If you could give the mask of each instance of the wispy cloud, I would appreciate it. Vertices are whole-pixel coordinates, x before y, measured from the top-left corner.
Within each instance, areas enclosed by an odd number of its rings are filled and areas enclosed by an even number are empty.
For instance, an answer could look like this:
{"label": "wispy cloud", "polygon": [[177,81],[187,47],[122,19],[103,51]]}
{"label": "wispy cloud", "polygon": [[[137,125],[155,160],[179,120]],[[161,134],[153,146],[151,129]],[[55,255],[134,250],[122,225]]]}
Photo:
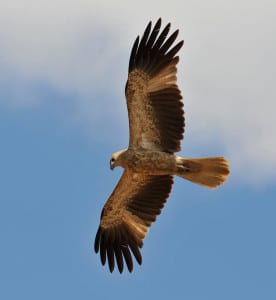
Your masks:
{"label": "wispy cloud", "polygon": [[[243,178],[253,182],[270,180],[276,166],[274,129],[276,125],[274,114],[276,94],[274,87],[275,72],[276,33],[275,16],[276,6],[275,1],[266,0],[261,3],[257,1],[234,1],[224,3],[213,0],[188,2],[171,1],[162,4],[143,0],[135,7],[128,1],[76,1],[70,0],[53,2],[29,0],[19,1],[6,1],[1,5],[0,18],[0,65],[1,69],[0,82],[0,105],[11,105],[21,107],[37,105],[42,101],[36,88],[37,84],[41,82],[60,93],[76,95],[69,101],[76,101],[76,113],[75,118],[81,120],[93,129],[106,124],[105,118],[116,120],[122,129],[126,119],[123,95],[127,69],[127,61],[131,45],[136,35],[142,32],[149,19],[155,20],[162,15],[165,22],[171,21],[174,28],[180,28],[180,38],[185,38],[185,44],[181,54],[181,62],[179,66],[179,82],[184,94],[187,122],[187,136],[195,146],[219,144],[230,158],[235,172],[240,174],[239,178]],[[104,135],[108,135],[108,129]]]}

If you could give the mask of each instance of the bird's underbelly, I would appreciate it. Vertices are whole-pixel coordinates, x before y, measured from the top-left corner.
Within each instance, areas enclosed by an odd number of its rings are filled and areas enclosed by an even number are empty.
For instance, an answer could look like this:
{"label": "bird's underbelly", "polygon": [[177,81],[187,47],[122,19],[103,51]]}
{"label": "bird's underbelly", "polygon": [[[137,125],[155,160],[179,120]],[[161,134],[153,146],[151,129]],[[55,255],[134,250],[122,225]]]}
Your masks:
{"label": "bird's underbelly", "polygon": [[125,168],[130,169],[135,172],[143,173],[147,174],[156,175],[161,175],[174,174],[177,168],[174,155],[163,152],[153,151],[129,151],[128,152]]}

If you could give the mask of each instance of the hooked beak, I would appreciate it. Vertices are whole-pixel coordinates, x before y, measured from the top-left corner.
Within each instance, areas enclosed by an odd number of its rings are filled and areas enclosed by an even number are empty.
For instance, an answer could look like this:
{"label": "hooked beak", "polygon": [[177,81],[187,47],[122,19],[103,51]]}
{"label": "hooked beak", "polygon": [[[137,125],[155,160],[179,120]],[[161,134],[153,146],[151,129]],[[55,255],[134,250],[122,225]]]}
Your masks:
{"label": "hooked beak", "polygon": [[114,164],[110,164],[110,170],[114,170],[115,167]]}

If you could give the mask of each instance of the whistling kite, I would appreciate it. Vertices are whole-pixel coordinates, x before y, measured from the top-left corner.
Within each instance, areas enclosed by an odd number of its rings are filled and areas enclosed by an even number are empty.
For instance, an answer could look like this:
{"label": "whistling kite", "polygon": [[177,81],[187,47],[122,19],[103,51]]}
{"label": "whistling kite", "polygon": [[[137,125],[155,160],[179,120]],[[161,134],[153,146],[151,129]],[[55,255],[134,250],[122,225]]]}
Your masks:
{"label": "whistling kite", "polygon": [[183,45],[183,40],[173,46],[178,34],[178,29],[167,38],[170,27],[169,23],[160,34],[161,20],[160,18],[151,31],[151,21],[146,28],[141,40],[137,37],[133,46],[130,57],[128,75],[125,92],[128,111],[130,134],[129,147],[113,154],[110,161],[110,169],[120,166],[124,168],[124,172],[119,182],[103,208],[99,228],[97,232],[94,245],[96,253],[100,250],[101,261],[104,266],[107,256],[110,272],[114,270],[115,258],[120,274],[123,270],[124,260],[130,273],[133,268],[132,253],[140,265],[142,262],[142,258],[139,248],[143,247],[143,241],[152,223],[161,212],[170,193],[173,182],[173,174],[208,188],[214,188],[223,183],[229,173],[229,167],[227,161],[223,157],[201,158],[183,158],[175,156],[174,153],[180,151],[184,130],[184,113],[181,93],[177,85],[176,68],[179,59],[176,55]]}

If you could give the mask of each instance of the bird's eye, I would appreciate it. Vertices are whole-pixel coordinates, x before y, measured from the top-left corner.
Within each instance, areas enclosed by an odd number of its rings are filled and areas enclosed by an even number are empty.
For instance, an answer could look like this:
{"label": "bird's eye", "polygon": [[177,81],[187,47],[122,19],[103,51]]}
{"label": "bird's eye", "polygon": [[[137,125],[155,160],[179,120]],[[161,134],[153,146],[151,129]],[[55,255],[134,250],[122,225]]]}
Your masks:
{"label": "bird's eye", "polygon": [[114,162],[116,160],[113,158],[111,158],[111,162]]}

